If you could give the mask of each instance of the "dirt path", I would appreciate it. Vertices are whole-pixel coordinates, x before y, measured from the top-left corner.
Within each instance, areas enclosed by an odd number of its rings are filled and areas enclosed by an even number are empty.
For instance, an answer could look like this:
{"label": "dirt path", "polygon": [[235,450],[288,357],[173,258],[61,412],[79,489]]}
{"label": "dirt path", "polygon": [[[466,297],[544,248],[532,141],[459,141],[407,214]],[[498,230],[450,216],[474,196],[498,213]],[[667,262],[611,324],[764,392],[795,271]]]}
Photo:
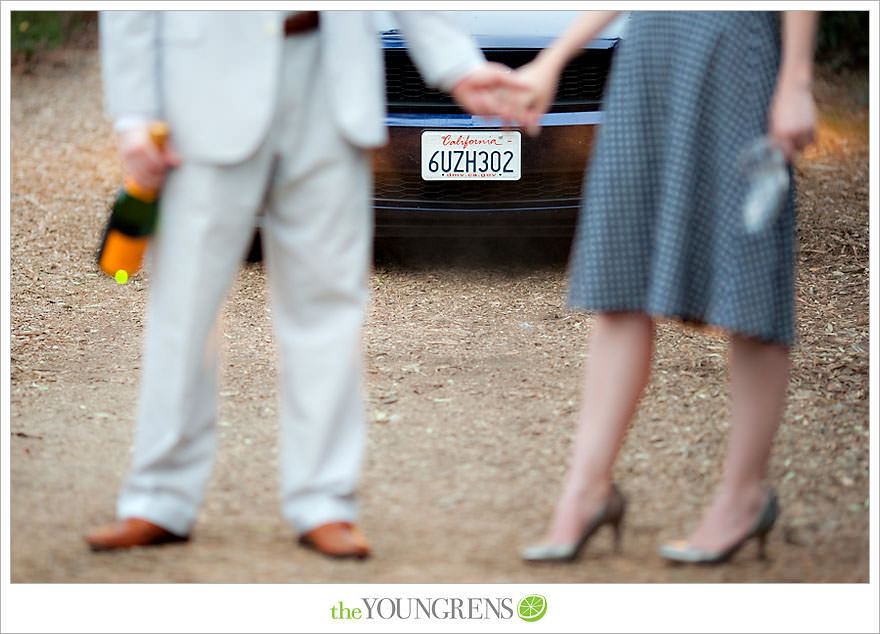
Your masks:
{"label": "dirt path", "polygon": [[102,118],[97,54],[92,50],[53,53],[32,75],[13,75],[11,111],[11,485],[12,581],[23,582],[81,581],[356,582],[866,581],[868,577],[868,208],[867,77],[829,76],[817,86],[824,119],[819,142],[802,161],[799,202],[801,230],[798,288],[799,338],[785,419],[772,460],[771,477],[780,495],[784,515],[769,541],[770,561],[757,561],[750,547],[725,568],[703,569],[669,567],[654,554],[658,541],[683,534],[696,520],[717,482],[726,428],[725,339],[664,324],[660,329],[653,378],[621,456],[617,477],[631,503],[622,553],[612,553],[610,537],[602,534],[575,565],[533,567],[518,561],[517,549],[539,536],[561,482],[572,438],[580,369],[591,318],[565,310],[565,261],[510,248],[453,257],[441,250],[379,265],[371,278],[372,299],[364,338],[370,431],[361,489],[363,525],[374,544],[376,557],[364,563],[327,561],[294,545],[293,533],[280,518],[277,499],[275,348],[262,268],[247,268],[237,277],[225,315],[227,343],[223,365],[219,453],[205,504],[190,545],[91,555],[80,537],[91,525],[112,519],[117,489],[129,463],[140,362],[141,329],[148,278],[122,286],[94,272],[93,248],[120,175],[108,123]]}

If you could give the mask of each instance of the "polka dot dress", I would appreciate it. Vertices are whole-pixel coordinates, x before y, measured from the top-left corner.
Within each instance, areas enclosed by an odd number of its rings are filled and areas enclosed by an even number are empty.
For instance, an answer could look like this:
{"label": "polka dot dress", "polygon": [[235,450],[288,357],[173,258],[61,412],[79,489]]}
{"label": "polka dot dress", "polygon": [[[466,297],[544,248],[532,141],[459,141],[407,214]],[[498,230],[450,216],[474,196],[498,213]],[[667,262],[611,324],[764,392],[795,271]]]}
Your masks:
{"label": "polka dot dress", "polygon": [[572,252],[569,297],[571,307],[596,311],[634,311],[711,325],[758,339],[790,345],[794,339],[793,306],[794,224],[793,190],[789,192],[784,208],[770,230],[755,234],[746,233],[741,219],[747,183],[737,164],[738,156],[750,143],[767,132],[767,115],[779,64],[780,38],[778,14],[761,12],[634,12],[613,64],[605,98],[605,116],[586,175],[584,200]]}

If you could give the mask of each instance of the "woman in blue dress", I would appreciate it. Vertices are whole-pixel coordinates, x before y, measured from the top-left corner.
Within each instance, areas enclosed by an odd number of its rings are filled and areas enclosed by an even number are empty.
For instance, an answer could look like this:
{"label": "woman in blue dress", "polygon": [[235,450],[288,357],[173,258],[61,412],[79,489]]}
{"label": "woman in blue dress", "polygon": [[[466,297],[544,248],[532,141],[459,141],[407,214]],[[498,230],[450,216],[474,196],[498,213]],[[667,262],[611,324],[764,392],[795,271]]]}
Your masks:
{"label": "woman in blue dress", "polygon": [[[756,537],[761,547],[780,510],[775,493],[764,482],[771,445],[783,411],[793,339],[794,218],[793,187],[787,191],[778,216],[766,230],[752,233],[743,228],[743,207],[749,185],[737,162],[755,140],[767,135],[789,163],[813,139],[817,116],[811,90],[816,15],[812,12],[667,12],[633,12],[613,64],[605,98],[605,116],[585,181],[584,202],[570,262],[569,302],[573,308],[595,312],[585,369],[573,456],[566,482],[544,540],[521,553],[529,561],[573,560],[596,530],[607,523],[618,535],[626,501],[611,479],[614,462],[648,379],[657,319],[672,319],[724,329],[730,337],[731,430],[721,479],[712,502],[688,538],[662,546],[659,554],[673,561],[712,563],[725,561],[748,540]],[[519,102],[518,121],[531,131],[554,98],[560,71],[617,13],[588,11],[517,76],[531,88]]]}

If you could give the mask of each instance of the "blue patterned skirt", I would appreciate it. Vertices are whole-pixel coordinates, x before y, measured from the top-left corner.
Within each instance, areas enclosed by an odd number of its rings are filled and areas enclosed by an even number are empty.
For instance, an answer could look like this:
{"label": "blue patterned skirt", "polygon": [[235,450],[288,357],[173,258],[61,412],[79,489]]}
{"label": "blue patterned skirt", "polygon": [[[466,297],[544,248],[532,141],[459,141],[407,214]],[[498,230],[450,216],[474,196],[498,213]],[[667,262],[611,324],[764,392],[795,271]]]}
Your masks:
{"label": "blue patterned skirt", "polygon": [[633,12],[625,38],[616,54],[605,96],[605,120],[600,130],[585,179],[585,194],[570,263],[569,303],[574,308],[597,311],[634,311],[709,325],[766,341],[790,345],[794,338],[793,295],[795,225],[793,185],[780,216],[769,230],[756,234],[745,233],[741,220],[747,182],[737,166],[738,155],[755,139],[767,133],[768,108],[774,90],[780,55],[778,14],[759,12]]}

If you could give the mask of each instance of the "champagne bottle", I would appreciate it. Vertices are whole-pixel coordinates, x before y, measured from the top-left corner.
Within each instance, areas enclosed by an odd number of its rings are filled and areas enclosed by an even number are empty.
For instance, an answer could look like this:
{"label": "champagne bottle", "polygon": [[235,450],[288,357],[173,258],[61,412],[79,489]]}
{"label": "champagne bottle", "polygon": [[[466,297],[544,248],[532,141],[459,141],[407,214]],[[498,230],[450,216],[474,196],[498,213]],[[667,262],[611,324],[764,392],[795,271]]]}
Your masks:
{"label": "champagne bottle", "polygon": [[[124,284],[130,275],[135,273],[140,269],[148,242],[156,227],[158,216],[158,198],[159,192],[142,187],[132,177],[126,177],[123,188],[119,192],[111,210],[98,253],[98,264],[102,271],[115,278],[117,282]],[[167,124],[157,121],[150,125],[149,133],[152,141],[157,147],[162,148],[169,134]]]}

